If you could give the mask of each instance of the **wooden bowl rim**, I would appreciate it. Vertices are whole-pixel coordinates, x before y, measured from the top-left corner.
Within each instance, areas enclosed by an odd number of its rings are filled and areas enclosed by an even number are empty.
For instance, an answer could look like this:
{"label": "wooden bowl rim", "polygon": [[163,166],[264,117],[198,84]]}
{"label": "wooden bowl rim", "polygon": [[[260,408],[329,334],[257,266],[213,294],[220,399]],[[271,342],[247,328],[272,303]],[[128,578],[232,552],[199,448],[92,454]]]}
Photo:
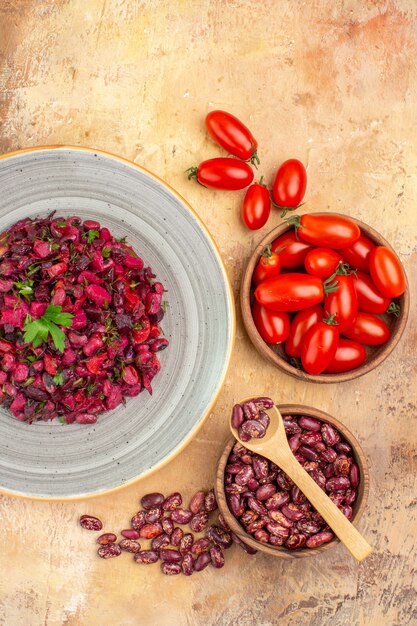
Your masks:
{"label": "wooden bowl rim", "polygon": [[[353,370],[344,373],[311,375],[294,367],[274,351],[260,336],[253,321],[250,302],[250,298],[252,275],[258,260],[266,246],[279,236],[293,228],[289,225],[284,223],[277,226],[264,237],[256,247],[250,257],[242,278],[240,292],[240,302],[244,326],[252,343],[257,351],[270,362],[292,376],[300,380],[319,383],[335,383],[349,381],[364,375],[376,368],[390,355],[400,340],[405,328],[409,313],[410,301],[408,280],[403,265],[400,259],[406,280],[406,291],[398,298],[401,308],[401,312],[390,338],[387,343],[382,345],[372,356],[371,360],[366,360],[363,365]],[[361,231],[378,245],[386,246],[396,254],[389,242],[373,228],[365,223],[355,218],[347,216],[360,227]],[[347,217],[345,214],[331,212],[335,215]]]}
{"label": "wooden bowl rim", "polygon": [[[304,548],[292,551],[283,547],[263,543],[257,541],[247,534],[229,509],[224,489],[224,472],[228,457],[236,441],[232,436],[227,442],[218,462],[218,466],[215,484],[215,491],[219,509],[232,531],[247,544],[261,552],[275,557],[287,559],[309,557],[326,551],[336,546],[341,541],[336,537],[330,542],[314,549]],[[360,473],[360,482],[358,490],[358,496],[353,506],[352,524],[356,525],[364,510],[368,499],[369,491],[369,469],[365,454],[359,442],[350,430],[336,418],[325,412],[307,405],[294,404],[276,405],[283,415],[304,415],[328,422],[337,428],[352,447],[355,460],[359,467]]]}

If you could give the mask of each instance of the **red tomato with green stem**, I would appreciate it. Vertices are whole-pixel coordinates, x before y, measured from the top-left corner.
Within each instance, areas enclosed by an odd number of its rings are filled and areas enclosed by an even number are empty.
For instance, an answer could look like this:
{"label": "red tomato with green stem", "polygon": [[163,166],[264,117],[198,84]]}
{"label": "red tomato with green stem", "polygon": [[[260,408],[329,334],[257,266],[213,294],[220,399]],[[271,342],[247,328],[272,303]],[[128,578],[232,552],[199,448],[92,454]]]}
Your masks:
{"label": "red tomato with green stem", "polygon": [[196,167],[191,167],[187,170],[188,174],[188,179],[195,178],[202,186],[223,190],[237,190],[245,188],[252,183],[254,175],[252,169],[247,163],[233,158],[221,157],[216,157],[202,162]]}
{"label": "red tomato with green stem", "polygon": [[282,269],[294,269],[303,266],[304,261],[307,254],[312,248],[312,246],[298,239],[294,230],[290,229],[278,237],[272,242],[271,247],[274,252],[279,251],[281,265]]}
{"label": "red tomato with green stem", "polygon": [[281,164],[277,171],[273,182],[272,193],[274,202],[278,207],[283,210],[281,217],[285,217],[287,212],[297,209],[301,204],[305,194],[307,183],[307,174],[304,166],[298,159],[290,159]]}
{"label": "red tomato with green stem", "polygon": [[245,195],[242,206],[242,219],[244,223],[249,229],[254,230],[262,228],[266,223],[270,215],[271,201],[269,191],[263,183],[263,176],[258,183],[255,183],[248,188]]}
{"label": "red tomato with green stem", "polygon": [[341,255],[337,252],[328,248],[314,248],[307,253],[304,261],[304,265],[307,273],[321,278],[324,280],[328,278],[333,274],[334,274],[339,265],[343,262]]}
{"label": "red tomato with green stem", "polygon": [[309,374],[314,375],[318,375],[325,371],[332,361],[335,355],[339,341],[339,332],[337,324],[334,320],[334,315],[316,323],[309,329],[304,337],[301,354],[301,362],[304,370]]}
{"label": "red tomato with green stem", "polygon": [[325,294],[325,289],[323,285],[323,281],[317,277],[299,273],[286,273],[268,279],[259,284],[255,290],[254,294],[259,303],[269,309],[276,311],[284,311],[288,312],[302,310],[310,307],[321,302]]}
{"label": "red tomato with green stem", "polygon": [[286,219],[287,223],[295,227],[297,237],[313,246],[330,248],[338,250],[352,245],[360,237],[360,230],[358,225],[350,219],[341,215],[329,213],[314,213],[294,216]]}
{"label": "red tomato with green stem", "polygon": [[386,343],[389,339],[391,334],[388,326],[383,320],[369,313],[358,312],[355,323],[347,330],[345,330],[343,334],[350,339],[366,345],[380,345]]}
{"label": "red tomato with green stem", "polygon": [[288,313],[284,312],[274,312],[267,309],[254,300],[252,307],[252,315],[254,323],[260,335],[265,342],[269,344],[279,344],[287,339],[290,329],[290,321]]}
{"label": "red tomato with green stem", "polygon": [[325,371],[325,373],[343,373],[357,368],[365,362],[367,354],[363,345],[351,340],[340,338],[335,355]]}
{"label": "red tomato with green stem", "polygon": [[358,301],[352,275],[349,272],[348,265],[340,264],[337,270],[326,282],[330,284],[332,288],[326,296],[324,300],[324,310],[327,315],[332,315],[337,323],[341,334],[355,322],[358,309]]}
{"label": "red tomato with green stem", "polygon": [[289,334],[284,347],[287,355],[293,358],[299,358],[301,354],[303,339],[309,329],[315,324],[323,319],[323,309],[321,305],[315,305],[315,306],[302,310],[295,315],[291,323]]}
{"label": "red tomato with green stem", "polygon": [[[371,277],[367,274],[361,271],[357,271],[352,277],[358,300],[358,309],[361,311],[378,315],[387,312],[391,303],[391,298],[385,296],[380,293],[373,282]],[[393,306],[390,312],[393,312]],[[393,303],[394,306],[398,306]]]}
{"label": "red tomato with green stem", "polygon": [[255,286],[259,285],[263,281],[279,274],[281,270],[281,265],[279,255],[271,250],[271,245],[268,245],[257,264],[253,273],[252,280]]}
{"label": "red tomato with green stem", "polygon": [[254,165],[260,162],[257,153],[258,143],[248,128],[235,116],[223,110],[214,110],[207,114],[205,121],[206,128],[213,139],[217,143],[231,154],[245,161],[249,161]]}
{"label": "red tomato with green stem", "polygon": [[385,296],[390,298],[394,298],[403,294],[406,288],[406,279],[404,271],[398,258],[392,250],[384,246],[377,246],[371,253],[369,259],[369,268],[372,279],[378,290]]}
{"label": "red tomato with green stem", "polygon": [[369,272],[369,258],[372,251],[375,247],[375,244],[365,235],[361,234],[355,243],[348,247],[340,250],[340,254],[342,255],[344,261],[350,265],[353,269],[360,270],[364,272]]}

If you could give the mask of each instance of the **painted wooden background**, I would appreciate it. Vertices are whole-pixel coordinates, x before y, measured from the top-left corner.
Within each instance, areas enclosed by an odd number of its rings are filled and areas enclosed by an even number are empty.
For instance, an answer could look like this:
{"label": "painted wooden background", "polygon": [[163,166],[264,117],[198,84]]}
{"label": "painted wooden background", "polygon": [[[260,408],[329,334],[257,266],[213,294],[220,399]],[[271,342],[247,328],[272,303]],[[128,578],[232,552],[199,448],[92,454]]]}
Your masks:
{"label": "painted wooden background", "polygon": [[[222,252],[237,297],[241,272],[255,242],[280,220],[276,213],[260,234],[244,230],[239,215],[242,193],[210,192],[186,180],[184,169],[219,152],[202,127],[205,114],[212,108],[225,108],[245,119],[260,142],[261,171],[269,180],[280,161],[296,156],[307,164],[309,179],[306,210],[335,210],[356,216],[380,230],[395,247],[406,266],[412,290],[412,312],[407,331],[397,350],[378,370],[361,379],[335,387],[300,383],[261,361],[244,332],[239,314],[236,346],[229,375],[216,407],[199,434],[183,453],[155,475],[113,495],[82,503],[43,503],[0,497],[0,624],[7,626],[177,626],[332,625],[391,626],[417,623],[413,547],[416,537],[416,375],[417,199],[416,109],[417,93],[417,6],[410,0],[117,0],[0,0],[0,151],[45,144],[75,144],[105,149],[141,163],[164,178],[189,200],[212,232]],[[277,401],[311,404],[334,414],[348,425],[361,441],[370,463],[372,495],[359,527],[376,548],[374,554],[360,566],[340,547],[315,558],[283,562],[258,555],[250,560],[237,549],[229,550],[223,571],[207,570],[191,578],[163,578],[158,568],[136,566],[128,557],[106,562],[96,558],[93,536],[77,527],[78,515],[87,512],[99,514],[109,528],[121,529],[135,512],[140,495],[151,490],[180,490],[189,495],[200,486],[210,486],[227,431],[226,419],[233,400],[253,392],[271,394]]]}

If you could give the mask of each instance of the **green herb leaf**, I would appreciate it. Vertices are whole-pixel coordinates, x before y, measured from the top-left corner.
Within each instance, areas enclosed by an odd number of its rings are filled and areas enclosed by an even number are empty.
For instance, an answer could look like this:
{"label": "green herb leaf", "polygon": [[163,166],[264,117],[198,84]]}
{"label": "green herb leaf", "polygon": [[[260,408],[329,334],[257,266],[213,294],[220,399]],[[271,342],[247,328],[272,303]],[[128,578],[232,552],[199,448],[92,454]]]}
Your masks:
{"label": "green herb leaf", "polygon": [[100,237],[100,235],[99,231],[95,230],[89,230],[87,234],[87,239],[89,244],[91,244],[95,239]]}
{"label": "green herb leaf", "polygon": [[127,239],[127,237],[125,236],[117,239],[115,240],[122,243],[126,243]]}
{"label": "green herb leaf", "polygon": [[18,281],[14,282],[14,284],[17,288],[19,293],[20,294],[24,296],[29,296],[33,295],[33,287],[34,281],[30,279],[29,279],[25,281]]}
{"label": "green herb leaf", "polygon": [[59,228],[63,228],[67,226],[67,223],[65,221],[61,220],[62,221],[57,221],[56,224]]}
{"label": "green herb leaf", "polygon": [[36,348],[48,340],[48,335],[51,334],[52,339],[57,350],[63,353],[65,342],[65,335],[58,325],[66,327],[71,327],[73,315],[69,313],[62,313],[62,307],[55,305],[49,305],[42,317],[33,321],[31,317],[27,315],[24,326],[24,339],[25,343],[31,343]]}
{"label": "green herb leaf", "polygon": [[53,378],[55,385],[60,386],[58,385],[63,385],[64,381],[64,377],[62,372],[58,372]]}
{"label": "green herb leaf", "polygon": [[59,416],[57,417],[58,421],[62,424],[63,424],[67,423],[65,421],[65,417],[61,415],[62,416]]}
{"label": "green herb leaf", "polygon": [[109,258],[112,251],[112,248],[103,248],[102,250],[102,254],[103,258]]}

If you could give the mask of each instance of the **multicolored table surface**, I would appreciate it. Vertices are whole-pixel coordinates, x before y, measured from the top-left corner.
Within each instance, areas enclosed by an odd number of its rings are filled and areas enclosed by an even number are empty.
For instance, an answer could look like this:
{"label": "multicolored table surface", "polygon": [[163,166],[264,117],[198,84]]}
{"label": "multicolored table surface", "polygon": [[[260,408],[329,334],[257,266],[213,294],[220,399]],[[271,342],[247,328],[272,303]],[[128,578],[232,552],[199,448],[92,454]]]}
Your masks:
{"label": "multicolored table surface", "polygon": [[[358,380],[334,386],[301,383],[262,361],[248,340],[237,309],[237,339],[228,378],[212,414],[190,445],[159,472],[114,494],[84,502],[62,503],[33,502],[0,496],[0,623],[9,626],[82,626],[100,624],[112,626],[289,625],[294,626],[403,625],[417,623],[414,549],[416,521],[415,415],[417,410],[415,309],[417,245],[417,169],[415,109],[417,94],[417,53],[416,8],[408,0],[362,1],[232,0],[3,0],[0,6],[0,150],[5,152],[28,146],[58,144],[85,145],[116,153],[157,172],[190,202],[207,225],[221,250],[237,299],[242,271],[255,243],[280,220],[276,211],[261,232],[246,231],[239,218],[243,193],[212,192],[188,181],[184,169],[220,152],[204,132],[204,115],[214,107],[230,110],[247,122],[260,143],[261,172],[270,180],[276,167],[288,157],[300,158],[308,167],[306,210],[334,210],[355,216],[378,229],[393,245],[407,268],[413,307],[406,332],[396,351],[375,371]],[[227,419],[232,402],[249,393],[271,395],[277,402],[310,404],[336,415],[356,434],[369,458],[371,487],[370,500],[358,527],[375,547],[373,555],[358,565],[341,546],[319,556],[290,562],[259,555],[249,558],[237,548],[229,551],[223,570],[208,569],[193,577],[163,577],[158,567],[140,567],[127,557],[106,562],[96,558],[93,535],[81,530],[76,522],[81,513],[95,513],[105,521],[106,529],[122,529],[136,510],[140,494],[155,490],[170,492],[178,488],[190,497],[197,488],[212,486],[217,460],[227,436]]]}

